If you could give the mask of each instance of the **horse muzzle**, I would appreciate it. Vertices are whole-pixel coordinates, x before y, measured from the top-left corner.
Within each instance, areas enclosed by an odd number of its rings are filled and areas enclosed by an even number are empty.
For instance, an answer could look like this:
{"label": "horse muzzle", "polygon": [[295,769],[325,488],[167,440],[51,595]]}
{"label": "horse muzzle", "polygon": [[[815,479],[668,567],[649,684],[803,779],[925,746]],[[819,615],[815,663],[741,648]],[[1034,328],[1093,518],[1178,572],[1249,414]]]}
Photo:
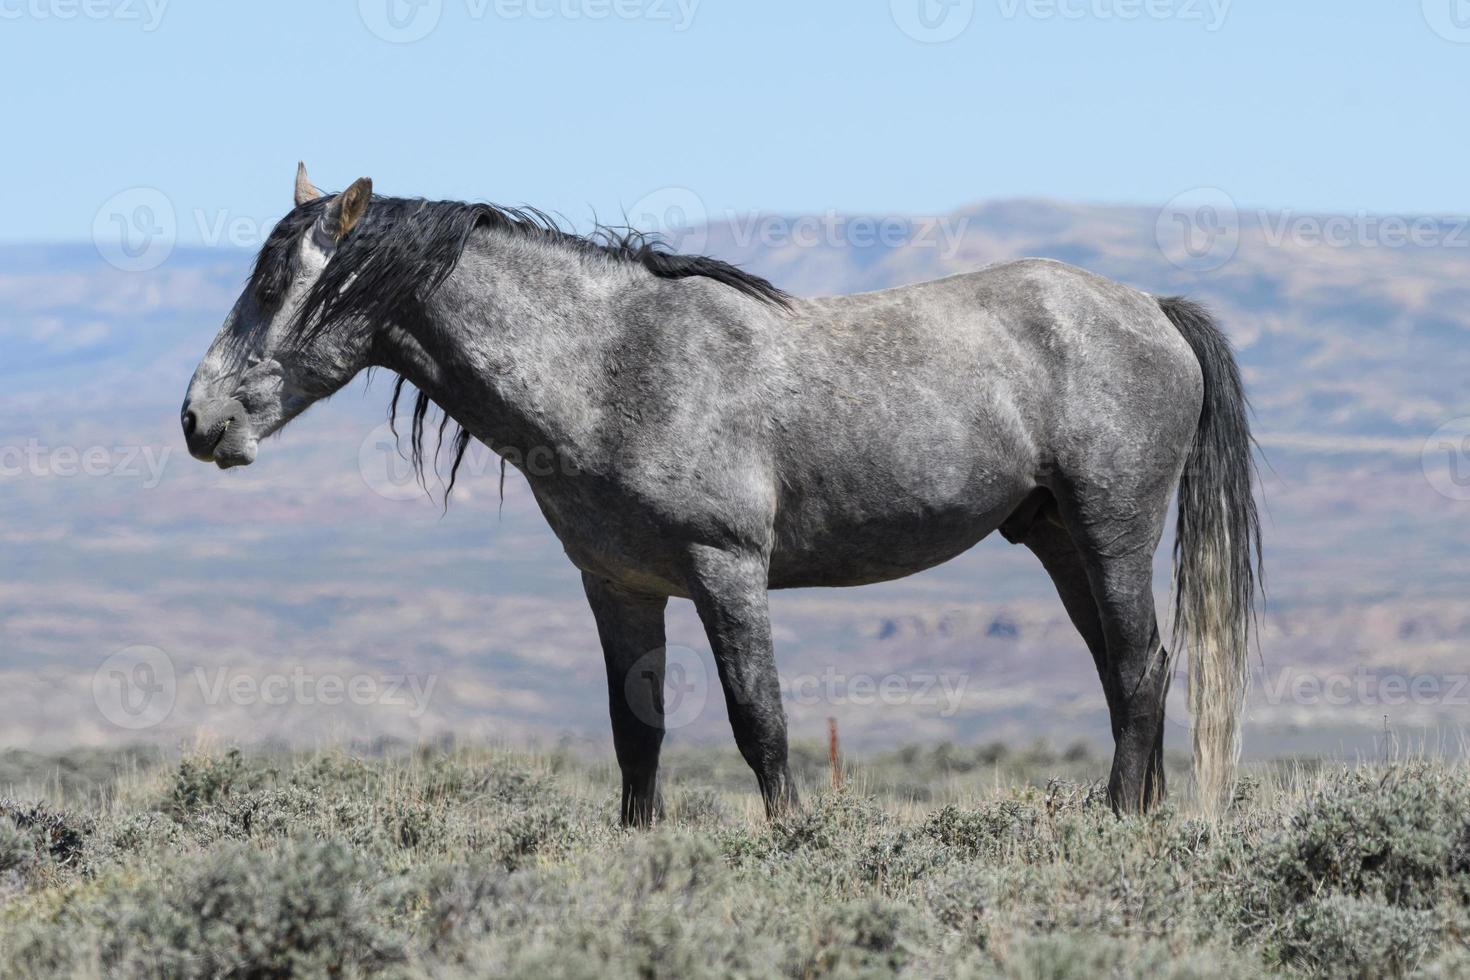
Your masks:
{"label": "horse muzzle", "polygon": [[198,460],[215,463],[222,469],[254,462],[257,442],[253,435],[249,414],[241,402],[233,398],[210,398],[186,403],[182,412],[181,421],[189,453]]}

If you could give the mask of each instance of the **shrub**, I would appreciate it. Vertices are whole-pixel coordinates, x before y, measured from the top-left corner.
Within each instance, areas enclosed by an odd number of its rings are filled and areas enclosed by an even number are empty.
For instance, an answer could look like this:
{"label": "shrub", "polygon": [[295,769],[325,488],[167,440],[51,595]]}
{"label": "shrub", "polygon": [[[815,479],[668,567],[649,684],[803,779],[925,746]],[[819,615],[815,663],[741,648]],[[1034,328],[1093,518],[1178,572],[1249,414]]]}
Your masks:
{"label": "shrub", "polygon": [[265,779],[266,774],[249,769],[239,748],[232,748],[222,757],[205,757],[186,758],[180,762],[175,772],[167,807],[175,816],[184,817],[206,806],[223,801],[236,791],[254,788]]}
{"label": "shrub", "polygon": [[945,864],[950,855],[925,835],[907,827],[894,832],[883,834],[862,851],[859,860],[859,868],[862,879],[873,883],[886,891],[901,890],[920,880]]}
{"label": "shrub", "polygon": [[93,831],[93,821],[61,811],[53,810],[39,803],[23,803],[10,800],[0,800],[0,818],[5,818],[31,842],[32,849],[44,852],[51,860],[60,865],[74,865],[79,862],[84,850],[87,838]]}
{"label": "shrub", "polygon": [[802,850],[828,850],[840,842],[844,844],[853,842],[871,829],[884,826],[888,819],[871,799],[860,797],[848,787],[833,792],[816,795],[801,808],[777,818],[769,826],[770,839],[779,850],[790,852]]}
{"label": "shrub", "polygon": [[113,882],[101,893],[91,894],[62,909],[62,930],[24,932],[16,943],[12,961],[33,968],[72,972],[93,958],[108,977],[270,977],[351,975],[403,960],[402,945],[372,915],[362,891],[369,875],[348,850],[338,843],[307,841],[264,854],[242,844],[223,844],[207,855],[173,863],[159,880],[145,884]]}
{"label": "shrub", "polygon": [[[0,958],[5,976],[320,976],[409,978],[500,975],[619,977],[703,976],[1206,977],[1282,973],[1333,977],[1470,975],[1470,783],[1460,765],[1436,764],[1287,776],[1306,785],[1283,792],[1270,777],[1246,785],[1224,819],[1195,819],[1163,806],[1146,818],[1116,818],[1097,784],[1056,780],[996,791],[980,783],[1006,778],[982,767],[963,795],[950,782],[935,793],[970,802],[930,809],[907,792],[915,774],[896,762],[808,799],[805,807],[770,823],[724,805],[725,755],[696,756],[686,768],[707,781],[674,787],[672,818],[651,831],[623,831],[602,763],[579,771],[570,753],[552,771],[542,757],[425,749],[412,754],[358,759],[339,753],[281,762],[234,753],[194,758],[86,796],[106,803],[74,813],[40,804],[0,803]],[[935,753],[945,765],[975,758],[971,749]],[[930,751],[893,754],[929,766]]]}
{"label": "shrub", "polygon": [[896,903],[874,898],[847,902],[821,915],[814,924],[809,943],[792,966],[791,974],[802,977],[872,975],[892,974],[903,968],[910,955],[902,941],[902,936],[912,914],[911,910]]}
{"label": "shrub", "polygon": [[1463,779],[1450,779],[1420,764],[1391,770],[1381,775],[1367,772],[1346,772],[1327,782],[1291,820],[1287,832],[1265,849],[1262,857],[1284,903],[1299,903],[1330,889],[1353,897],[1378,896],[1389,904],[1409,908],[1427,908],[1434,904],[1449,877],[1463,874],[1465,821],[1470,809],[1470,788]]}
{"label": "shrub", "polygon": [[729,819],[729,814],[718,793],[712,789],[705,787],[681,790],[672,796],[668,809],[668,816],[674,823],[693,825],[716,825]]}
{"label": "shrub", "polygon": [[1039,842],[1038,814],[1034,807],[1018,800],[1005,800],[973,809],[967,809],[952,805],[945,806],[929,817],[922,828],[924,832],[939,843],[973,857],[996,859],[1013,850],[1024,849]]}
{"label": "shrub", "polygon": [[1135,977],[1153,980],[1223,980],[1259,977],[1259,968],[1248,958],[1240,957],[1225,950],[1179,950],[1157,941],[1137,942],[1097,933],[1056,933],[1021,938],[1003,959],[1004,976],[1029,980],[1092,980],[1103,977],[1130,978]]}
{"label": "shrub", "polygon": [[1371,980],[1408,975],[1437,943],[1438,925],[1434,913],[1401,908],[1375,900],[1363,900],[1344,895],[1332,895],[1297,908],[1285,926],[1277,951],[1282,961],[1322,976]]}

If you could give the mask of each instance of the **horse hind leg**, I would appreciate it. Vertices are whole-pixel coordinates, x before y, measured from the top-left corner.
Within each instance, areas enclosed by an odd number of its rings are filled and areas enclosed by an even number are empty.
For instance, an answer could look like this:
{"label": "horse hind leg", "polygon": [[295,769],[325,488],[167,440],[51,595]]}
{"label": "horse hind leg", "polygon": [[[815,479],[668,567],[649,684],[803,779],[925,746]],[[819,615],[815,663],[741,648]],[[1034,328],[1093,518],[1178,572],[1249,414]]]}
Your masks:
{"label": "horse hind leg", "polygon": [[1062,524],[1054,498],[1047,492],[1044,499],[1026,515],[1024,526],[1006,526],[1001,530],[1012,543],[1023,544],[1037,557],[1052,580],[1069,618],[1089,649],[1102,682],[1110,714],[1115,702],[1115,694],[1107,668],[1106,646],[1103,628],[1081,553]]}
{"label": "horse hind leg", "polygon": [[1167,507],[1167,496],[1157,511],[1098,520],[1100,508],[1046,499],[1023,528],[1014,528],[1014,537],[1036,554],[1052,579],[1071,620],[1091,651],[1108,704],[1115,751],[1108,787],[1110,801],[1117,812],[1144,812],[1165,796],[1163,759],[1164,704],[1169,683],[1168,657],[1160,641],[1152,590],[1152,562]]}

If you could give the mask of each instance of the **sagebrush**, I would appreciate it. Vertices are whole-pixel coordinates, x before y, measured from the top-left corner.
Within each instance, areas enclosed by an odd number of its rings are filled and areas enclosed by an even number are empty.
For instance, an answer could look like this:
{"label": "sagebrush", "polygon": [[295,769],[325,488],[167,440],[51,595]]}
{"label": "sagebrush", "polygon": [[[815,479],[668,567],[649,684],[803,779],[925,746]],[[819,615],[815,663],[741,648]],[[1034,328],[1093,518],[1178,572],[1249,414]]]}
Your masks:
{"label": "sagebrush", "polygon": [[909,749],[850,766],[842,790],[825,786],[816,751],[797,755],[809,783],[805,809],[767,824],[736,759],[714,751],[677,754],[671,759],[666,816],[654,831],[622,831],[604,764],[565,753],[456,748],[370,755],[209,752],[178,758],[120,753],[90,756],[84,773],[60,782],[56,760],[0,760],[13,792],[0,805],[0,958],[7,976],[173,977],[771,977],[1043,977],[1466,976],[1470,962],[1470,772],[1456,763],[1417,761],[1351,768],[1256,767],[1224,820],[1204,820],[1171,805],[1146,818],[1117,819],[1089,774],[1103,767],[1084,752]]}

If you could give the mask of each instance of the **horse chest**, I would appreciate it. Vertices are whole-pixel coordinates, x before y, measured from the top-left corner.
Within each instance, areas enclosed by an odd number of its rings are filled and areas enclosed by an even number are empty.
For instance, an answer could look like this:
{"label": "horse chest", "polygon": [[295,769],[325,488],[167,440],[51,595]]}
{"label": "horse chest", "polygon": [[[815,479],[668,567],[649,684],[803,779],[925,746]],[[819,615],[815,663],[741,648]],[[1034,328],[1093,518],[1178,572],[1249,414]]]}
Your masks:
{"label": "horse chest", "polygon": [[572,563],[584,572],[627,586],[682,595],[686,593],[683,571],[688,545],[688,533],[661,515],[657,509],[630,496],[604,491],[579,492],[562,488],[532,486],[539,507]]}

